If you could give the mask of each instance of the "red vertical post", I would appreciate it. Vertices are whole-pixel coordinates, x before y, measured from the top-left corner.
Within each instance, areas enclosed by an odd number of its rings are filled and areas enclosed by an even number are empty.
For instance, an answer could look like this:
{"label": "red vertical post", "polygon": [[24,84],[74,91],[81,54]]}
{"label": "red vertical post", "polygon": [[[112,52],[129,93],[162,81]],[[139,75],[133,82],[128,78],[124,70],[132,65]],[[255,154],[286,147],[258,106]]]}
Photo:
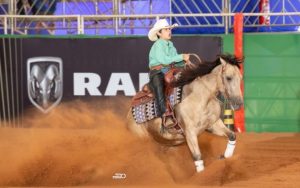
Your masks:
{"label": "red vertical post", "polygon": [[[234,53],[238,58],[242,58],[243,56],[243,14],[241,13],[236,13],[234,17]],[[235,130],[239,132],[244,132],[245,130],[245,122],[244,111],[244,107],[242,107],[242,108],[236,111],[235,110],[234,117]],[[243,96],[244,96],[244,81],[242,81],[241,86],[241,88]],[[241,74],[244,75],[244,69],[242,64],[241,67]]]}

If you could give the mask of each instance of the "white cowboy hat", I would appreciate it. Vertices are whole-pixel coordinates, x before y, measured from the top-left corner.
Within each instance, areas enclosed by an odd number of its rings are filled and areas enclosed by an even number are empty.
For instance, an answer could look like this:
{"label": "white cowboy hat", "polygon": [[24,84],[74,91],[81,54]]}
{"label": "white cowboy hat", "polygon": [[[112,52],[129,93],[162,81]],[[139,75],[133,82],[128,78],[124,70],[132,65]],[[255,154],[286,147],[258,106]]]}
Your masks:
{"label": "white cowboy hat", "polygon": [[165,28],[171,28],[171,29],[177,26],[178,26],[178,24],[174,24],[170,26],[167,20],[165,19],[160,19],[154,24],[153,28],[151,28],[148,34],[148,37],[150,41],[156,41],[158,39],[157,34],[158,31]]}

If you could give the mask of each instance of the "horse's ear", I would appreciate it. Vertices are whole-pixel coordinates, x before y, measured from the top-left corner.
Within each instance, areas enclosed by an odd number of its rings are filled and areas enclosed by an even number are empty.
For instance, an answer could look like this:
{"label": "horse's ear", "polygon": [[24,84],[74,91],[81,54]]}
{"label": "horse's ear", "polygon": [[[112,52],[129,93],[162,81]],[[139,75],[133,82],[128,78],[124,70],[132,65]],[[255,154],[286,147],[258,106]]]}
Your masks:
{"label": "horse's ear", "polygon": [[220,56],[220,61],[223,67],[224,66],[226,65],[226,61],[221,57]]}

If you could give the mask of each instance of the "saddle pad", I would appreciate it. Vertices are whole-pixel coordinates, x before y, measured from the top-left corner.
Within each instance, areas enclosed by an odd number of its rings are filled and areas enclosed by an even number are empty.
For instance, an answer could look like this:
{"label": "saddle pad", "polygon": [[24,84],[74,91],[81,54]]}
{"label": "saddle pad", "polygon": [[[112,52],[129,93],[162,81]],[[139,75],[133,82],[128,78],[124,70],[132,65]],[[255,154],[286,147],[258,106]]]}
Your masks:
{"label": "saddle pad", "polygon": [[[157,112],[157,106],[154,98],[150,99],[152,100],[147,100],[146,102],[138,104],[139,105],[132,106],[132,113],[136,123],[143,123],[158,117]],[[181,102],[182,92],[182,87],[175,87],[177,88],[173,88],[173,90],[169,96],[167,98],[169,101],[172,107]]]}

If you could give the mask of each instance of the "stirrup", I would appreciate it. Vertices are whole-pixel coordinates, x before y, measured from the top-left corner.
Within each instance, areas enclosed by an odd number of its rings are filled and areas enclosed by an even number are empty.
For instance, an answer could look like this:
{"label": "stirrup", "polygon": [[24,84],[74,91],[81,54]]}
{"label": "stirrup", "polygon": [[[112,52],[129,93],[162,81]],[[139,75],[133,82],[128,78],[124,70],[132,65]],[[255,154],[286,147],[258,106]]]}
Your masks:
{"label": "stirrup", "polygon": [[166,128],[171,128],[177,125],[178,123],[174,115],[174,113],[170,112],[165,112],[167,113],[163,114],[162,121],[163,126]]}
{"label": "stirrup", "polygon": [[[166,130],[170,133],[173,134],[183,134],[183,130],[182,129],[179,125],[177,119],[176,120],[175,116],[173,112],[167,112],[163,115],[162,120],[162,131]],[[169,124],[167,124],[167,120],[173,121]]]}

